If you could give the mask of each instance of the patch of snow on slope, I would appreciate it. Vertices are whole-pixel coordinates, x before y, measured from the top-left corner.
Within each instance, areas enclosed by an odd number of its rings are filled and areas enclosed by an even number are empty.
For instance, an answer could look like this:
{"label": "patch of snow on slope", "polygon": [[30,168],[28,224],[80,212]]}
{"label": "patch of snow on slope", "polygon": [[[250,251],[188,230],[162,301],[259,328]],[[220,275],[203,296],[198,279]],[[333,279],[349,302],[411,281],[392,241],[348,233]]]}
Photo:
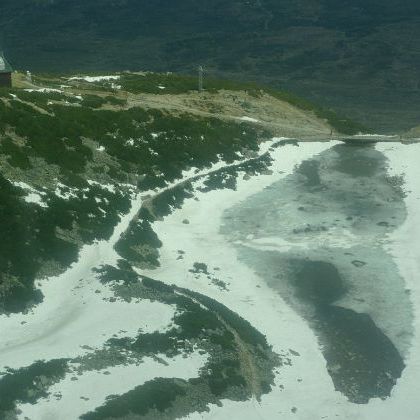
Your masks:
{"label": "patch of snow on slope", "polygon": [[101,187],[101,188],[106,190],[112,193],[115,193],[115,186],[111,184],[102,184],[96,181],[91,180],[87,180],[87,181],[89,184],[90,185],[95,185]]}
{"label": "patch of snow on slope", "polygon": [[[72,188],[60,182],[58,182],[56,188],[54,192],[56,196],[63,199],[68,200],[71,198],[77,198],[78,196],[78,192],[81,191],[77,188]],[[89,190],[87,188],[80,190],[85,192]]]}
{"label": "patch of snow on slope", "polygon": [[24,198],[25,202],[29,203],[33,203],[38,205],[41,207],[47,208],[48,206],[43,200],[43,196],[47,195],[46,194],[45,192],[41,192],[29,185],[23,182],[12,182],[13,185],[18,187],[26,191],[28,193],[27,194]]}
{"label": "patch of snow on slope", "polygon": [[146,301],[129,303],[121,301],[107,303],[113,295],[109,288],[101,284],[92,271],[96,267],[107,264],[115,266],[119,258],[113,247],[136,214],[141,204],[140,195],[133,198],[130,212],[122,217],[110,240],[97,241],[90,245],[86,245],[81,249],[78,261],[61,275],[38,281],[38,286],[44,297],[43,302],[28,313],[22,313],[0,316],[0,335],[2,339],[0,345],[0,367],[7,366],[17,368],[30,365],[36,360],[78,356],[86,351],[80,348],[86,344],[94,348],[99,347],[118,330],[126,330],[133,336],[137,333],[139,328],[157,330],[168,324],[173,316],[175,310],[171,306]]}
{"label": "patch of snow on slope", "polygon": [[30,193],[24,198],[26,202],[31,203],[33,203],[38,205],[41,207],[47,208],[49,206],[44,202],[43,201],[43,196],[38,193],[32,193],[34,192]]}
{"label": "patch of snow on slope", "polygon": [[[157,377],[168,378],[174,377],[186,380],[198,377],[199,369],[205,364],[207,356],[195,352],[184,358],[180,355],[170,359],[163,355],[159,356],[167,365],[151,358],[145,358],[139,365],[109,367],[105,370],[86,372],[81,376],[77,376],[77,380],[72,380],[73,375],[69,375],[62,381],[56,384],[49,389],[51,396],[41,399],[35,406],[29,403],[18,406],[21,411],[20,418],[51,420],[62,419],[74,419],[104,404],[108,395],[121,395]],[[55,398],[53,394],[60,394],[61,398]]]}
{"label": "patch of snow on slope", "polygon": [[261,121],[259,120],[251,117],[245,116],[238,118],[243,121],[252,122],[257,123]]}
{"label": "patch of snow on slope", "polygon": [[78,81],[76,80],[84,81],[92,83],[95,82],[108,81],[112,81],[119,80],[121,76],[117,75],[111,75],[107,76],[78,76],[72,77],[67,80],[71,81],[73,80]]}
{"label": "patch of snow on slope", "polygon": [[40,88],[38,89],[24,89],[24,91],[28,92],[32,92],[49,93],[64,93],[62,90],[53,88]]}

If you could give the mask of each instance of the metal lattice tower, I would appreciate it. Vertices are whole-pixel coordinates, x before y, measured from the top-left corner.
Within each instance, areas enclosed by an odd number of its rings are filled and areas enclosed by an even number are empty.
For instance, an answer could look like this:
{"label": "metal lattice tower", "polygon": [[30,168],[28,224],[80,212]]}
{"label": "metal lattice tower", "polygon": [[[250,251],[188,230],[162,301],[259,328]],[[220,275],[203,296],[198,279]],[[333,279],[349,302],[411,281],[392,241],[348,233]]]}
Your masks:
{"label": "metal lattice tower", "polygon": [[203,84],[204,74],[204,70],[203,66],[200,65],[198,68],[198,88],[199,92],[202,92],[203,90]]}

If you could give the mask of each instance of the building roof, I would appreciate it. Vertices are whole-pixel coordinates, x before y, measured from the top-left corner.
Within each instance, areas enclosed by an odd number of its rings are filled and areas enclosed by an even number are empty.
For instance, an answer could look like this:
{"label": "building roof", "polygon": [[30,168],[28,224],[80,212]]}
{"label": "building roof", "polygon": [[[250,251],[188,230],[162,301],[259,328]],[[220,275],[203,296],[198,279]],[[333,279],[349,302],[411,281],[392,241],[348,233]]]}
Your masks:
{"label": "building roof", "polygon": [[13,70],[11,66],[6,59],[3,54],[4,53],[0,51],[0,74],[3,73],[9,73],[13,72]]}

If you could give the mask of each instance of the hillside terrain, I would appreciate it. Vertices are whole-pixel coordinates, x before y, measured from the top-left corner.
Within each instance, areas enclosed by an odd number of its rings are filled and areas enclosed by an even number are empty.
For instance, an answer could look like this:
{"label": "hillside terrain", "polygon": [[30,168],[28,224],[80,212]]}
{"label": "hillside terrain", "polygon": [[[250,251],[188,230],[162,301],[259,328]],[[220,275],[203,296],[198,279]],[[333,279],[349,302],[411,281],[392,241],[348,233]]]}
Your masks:
{"label": "hillside terrain", "polygon": [[391,132],[404,131],[418,124],[420,103],[419,86],[420,4],[415,0],[397,1],[359,0],[263,0],[253,1],[237,0],[223,1],[205,0],[199,3],[191,0],[181,0],[150,2],[142,0],[54,0],[3,0],[0,6],[0,44],[16,68],[37,71],[111,71],[134,70],[174,71],[191,74],[199,63],[205,65],[210,75],[232,79],[251,80],[277,88],[284,88],[362,122],[376,131]]}
{"label": "hillside terrain", "polygon": [[[273,352],[265,337],[240,316],[215,300],[198,292],[156,280],[140,273],[160,267],[161,241],[153,229],[153,223],[167,216],[190,196],[194,183],[201,183],[203,192],[234,187],[236,174],[244,171],[247,177],[270,172],[268,149],[282,148],[287,140],[271,141],[274,136],[298,136],[310,139],[328,137],[334,130],[327,120],[317,116],[322,110],[309,108],[305,101],[299,108],[275,96],[299,101],[280,92],[272,95],[257,88],[214,81],[207,91],[199,93],[191,89],[197,80],[168,74],[130,73],[101,76],[34,76],[31,82],[18,72],[14,77],[15,88],[0,90],[0,105],[0,318],[2,333],[0,387],[0,417],[13,419],[38,407],[32,404],[54,401],[61,391],[54,391],[55,385],[99,375],[121,375],[123,371],[136,372],[137,366],[149,366],[150,376],[144,383],[134,375],[126,390],[117,387],[118,398],[105,400],[103,393],[88,403],[89,386],[82,385],[80,398],[86,402],[78,408],[81,419],[97,419],[134,413],[140,416],[166,411],[168,419],[207,409],[209,404],[220,404],[221,399],[244,401],[268,393],[273,383],[274,369],[282,363],[279,355]],[[228,290],[225,282],[209,275],[206,266],[197,261],[191,264],[190,271],[195,276],[206,275],[217,290]],[[60,415],[75,418],[74,405],[66,401],[65,406],[57,409]],[[166,379],[155,376],[161,366],[171,366],[174,376]],[[82,316],[84,304],[93,313],[86,319]],[[351,131],[359,128],[348,120],[345,127]],[[327,112],[326,116],[341,124],[333,114]],[[187,371],[183,359],[189,359]]]}
{"label": "hillside terrain", "polygon": [[[334,123],[345,131],[354,132],[360,128],[349,120],[344,123],[331,113],[317,117],[325,111],[317,109],[310,110],[305,102],[280,92],[271,93],[245,85],[217,82],[205,92],[194,91],[195,79],[173,75],[127,73],[122,75],[57,77],[35,76],[31,83],[21,74],[13,75],[16,88],[0,92],[0,151],[4,221],[3,237],[8,239],[3,242],[0,291],[2,310],[13,310],[25,303],[25,299],[39,299],[32,291],[33,281],[40,271],[50,275],[59,272],[77,258],[78,250],[82,244],[109,238],[120,214],[128,211],[133,187],[145,191],[165,186],[182,178],[182,173],[190,168],[204,169],[220,160],[233,162],[243,156],[253,157],[261,141],[274,137],[298,137],[302,139],[325,139],[337,133]],[[30,211],[24,201],[37,203]],[[28,226],[22,226],[19,220],[32,220]],[[14,241],[14,248],[9,247],[15,235],[23,242]],[[285,99],[300,104],[301,109],[289,103]],[[11,224],[9,213],[15,222]]]}
{"label": "hillside terrain", "polygon": [[363,126],[289,93],[255,84],[207,79],[204,92],[197,91],[197,78],[168,73],[119,72],[108,74],[13,74],[14,88],[0,90],[0,418],[9,420],[66,419],[96,420],[121,419],[166,420],[189,419],[261,418],[271,420],[281,412],[285,419],[322,417],[373,420],[394,409],[406,420],[419,408],[410,391],[417,380],[420,354],[416,313],[420,300],[417,278],[418,266],[418,137],[402,143],[399,137],[370,135]]}

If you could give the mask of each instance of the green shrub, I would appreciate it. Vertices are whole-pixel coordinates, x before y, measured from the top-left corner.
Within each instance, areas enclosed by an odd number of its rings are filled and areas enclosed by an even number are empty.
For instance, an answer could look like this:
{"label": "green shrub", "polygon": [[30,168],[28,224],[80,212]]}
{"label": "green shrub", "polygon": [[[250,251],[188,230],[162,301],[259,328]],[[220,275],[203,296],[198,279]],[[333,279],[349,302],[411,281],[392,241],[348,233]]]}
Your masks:
{"label": "green shrub", "polygon": [[18,402],[35,404],[40,398],[44,398],[48,396],[47,389],[39,385],[41,378],[46,378],[50,384],[57,382],[64,377],[67,366],[67,359],[57,359],[46,362],[42,361],[37,361],[28,367],[17,370],[9,369],[5,375],[0,380],[0,417],[5,418],[6,413],[14,409]]}
{"label": "green shrub", "polygon": [[84,95],[83,98],[82,102],[82,106],[91,108],[96,109],[101,108],[104,104],[108,102],[108,101],[100,96],[94,95],[89,95]]}

